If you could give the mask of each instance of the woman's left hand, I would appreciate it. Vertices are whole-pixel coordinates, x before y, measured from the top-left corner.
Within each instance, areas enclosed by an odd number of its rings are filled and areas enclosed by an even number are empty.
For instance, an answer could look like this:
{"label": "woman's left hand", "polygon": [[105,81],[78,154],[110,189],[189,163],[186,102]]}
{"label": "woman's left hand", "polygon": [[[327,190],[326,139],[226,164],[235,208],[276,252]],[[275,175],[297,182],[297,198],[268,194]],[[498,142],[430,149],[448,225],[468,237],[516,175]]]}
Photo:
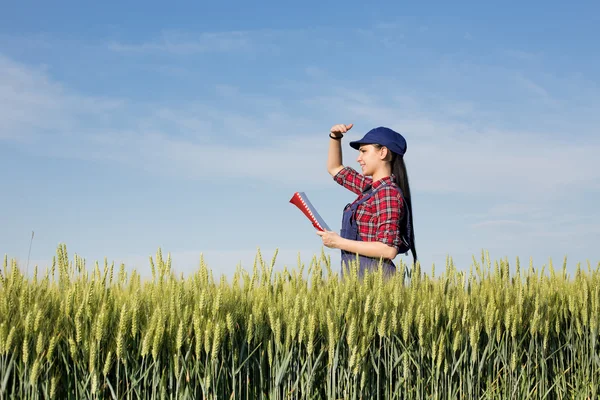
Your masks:
{"label": "woman's left hand", "polygon": [[326,247],[333,248],[339,248],[343,239],[342,239],[340,235],[332,231],[321,231],[317,230],[316,234],[322,237],[323,243]]}

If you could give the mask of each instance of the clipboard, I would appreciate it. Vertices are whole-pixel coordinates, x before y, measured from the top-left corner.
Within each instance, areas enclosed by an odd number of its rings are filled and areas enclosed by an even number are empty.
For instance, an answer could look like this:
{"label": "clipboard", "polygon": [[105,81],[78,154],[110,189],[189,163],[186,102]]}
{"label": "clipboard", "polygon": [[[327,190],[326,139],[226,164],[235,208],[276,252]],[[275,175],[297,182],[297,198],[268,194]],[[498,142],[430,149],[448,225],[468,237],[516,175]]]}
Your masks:
{"label": "clipboard", "polygon": [[304,192],[295,192],[290,201],[290,202],[300,209],[305,216],[310,220],[312,224],[317,230],[324,231],[332,231],[327,224],[323,219],[309,200],[307,196]]}

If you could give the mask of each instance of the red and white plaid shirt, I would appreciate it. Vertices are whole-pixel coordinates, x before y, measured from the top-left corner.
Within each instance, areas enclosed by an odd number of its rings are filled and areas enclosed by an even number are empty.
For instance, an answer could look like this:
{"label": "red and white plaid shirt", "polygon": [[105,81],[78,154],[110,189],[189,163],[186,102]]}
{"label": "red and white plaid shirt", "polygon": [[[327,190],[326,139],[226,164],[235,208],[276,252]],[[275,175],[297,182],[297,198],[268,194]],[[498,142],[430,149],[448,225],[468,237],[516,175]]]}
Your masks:
{"label": "red and white plaid shirt", "polygon": [[399,250],[401,242],[401,223],[405,213],[404,202],[399,189],[390,176],[386,177],[374,182],[371,177],[364,176],[350,167],[345,167],[333,177],[336,182],[359,196],[354,202],[358,201],[372,189],[376,189],[383,185],[372,197],[357,207],[356,220],[358,231],[363,241],[380,241]]}

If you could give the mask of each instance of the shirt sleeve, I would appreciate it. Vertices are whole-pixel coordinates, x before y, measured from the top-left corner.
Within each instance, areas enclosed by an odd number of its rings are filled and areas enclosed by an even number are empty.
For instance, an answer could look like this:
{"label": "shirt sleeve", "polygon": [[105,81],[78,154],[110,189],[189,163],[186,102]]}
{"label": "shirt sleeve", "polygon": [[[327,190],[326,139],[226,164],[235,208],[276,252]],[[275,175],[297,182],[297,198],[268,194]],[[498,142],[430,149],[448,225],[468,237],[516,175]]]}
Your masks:
{"label": "shirt sleeve", "polygon": [[378,190],[376,194],[375,204],[377,209],[378,221],[378,225],[376,235],[376,240],[400,250],[401,240],[401,222],[405,212],[405,206],[403,199],[398,191],[392,187],[388,187]]}
{"label": "shirt sleeve", "polygon": [[359,173],[351,167],[346,166],[336,174],[333,178],[336,182],[356,194],[361,194],[366,186],[372,183],[372,178],[363,175]]}

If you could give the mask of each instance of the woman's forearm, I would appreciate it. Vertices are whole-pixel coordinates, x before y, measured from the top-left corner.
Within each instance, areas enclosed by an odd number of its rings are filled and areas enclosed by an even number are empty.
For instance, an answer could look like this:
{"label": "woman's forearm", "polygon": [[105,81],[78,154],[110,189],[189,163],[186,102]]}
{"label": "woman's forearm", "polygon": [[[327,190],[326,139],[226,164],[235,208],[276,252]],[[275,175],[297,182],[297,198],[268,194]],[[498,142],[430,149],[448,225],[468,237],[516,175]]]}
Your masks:
{"label": "woman's forearm", "polygon": [[328,172],[333,176],[334,176],[343,168],[342,159],[341,138],[353,127],[353,124],[338,124],[331,127],[330,132],[330,138],[331,136],[329,147],[327,165]]}
{"label": "woman's forearm", "polygon": [[334,139],[330,139],[328,154],[327,167],[328,172],[333,176],[334,176],[343,168],[342,159],[341,139],[338,140]]}
{"label": "woman's forearm", "polygon": [[338,247],[342,250],[370,257],[392,259],[396,257],[397,253],[396,248],[387,245],[381,242],[375,241],[358,241],[342,238],[340,238],[341,240]]}

